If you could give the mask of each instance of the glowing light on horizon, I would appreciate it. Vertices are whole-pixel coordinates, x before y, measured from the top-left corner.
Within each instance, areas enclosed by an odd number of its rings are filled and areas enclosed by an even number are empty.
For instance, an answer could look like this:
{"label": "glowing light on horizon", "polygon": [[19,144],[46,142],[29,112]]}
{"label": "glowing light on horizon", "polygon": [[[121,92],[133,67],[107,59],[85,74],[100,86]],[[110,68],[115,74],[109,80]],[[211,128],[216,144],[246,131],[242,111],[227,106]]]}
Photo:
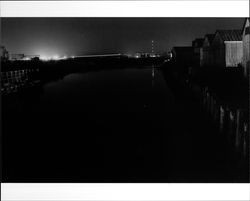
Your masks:
{"label": "glowing light on horizon", "polygon": [[66,56],[64,56],[60,59],[65,60],[69,58]]}
{"label": "glowing light on horizon", "polygon": [[52,60],[60,60],[60,57],[58,55],[54,55],[52,58]]}
{"label": "glowing light on horizon", "polygon": [[44,61],[46,61],[50,60],[50,58],[45,56],[41,56],[40,59]]}
{"label": "glowing light on horizon", "polygon": [[31,58],[26,57],[21,60],[27,61],[31,60]]}
{"label": "glowing light on horizon", "polygon": [[57,55],[53,55],[55,56],[41,56],[40,59],[44,61],[49,61],[54,60],[57,61],[55,60],[67,59],[67,57],[65,56],[61,58]]}

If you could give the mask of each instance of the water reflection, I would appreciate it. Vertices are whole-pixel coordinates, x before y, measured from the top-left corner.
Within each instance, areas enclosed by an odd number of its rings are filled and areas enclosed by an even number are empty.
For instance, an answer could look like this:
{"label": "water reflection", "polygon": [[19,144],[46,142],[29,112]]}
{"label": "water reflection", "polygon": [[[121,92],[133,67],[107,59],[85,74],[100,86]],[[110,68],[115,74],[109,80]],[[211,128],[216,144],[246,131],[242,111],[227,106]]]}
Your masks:
{"label": "water reflection", "polygon": [[151,82],[152,80],[150,67],[143,69],[132,69],[116,70],[82,73],[71,74],[58,81],[46,84],[44,87],[44,93],[41,99],[41,104],[48,106],[49,104],[50,110],[61,109],[72,111],[87,110],[102,112],[119,112],[123,111],[138,112],[146,110],[144,109],[157,112],[171,109],[173,102],[173,96],[165,83],[164,79],[159,71],[155,75],[155,85],[152,89]]}
{"label": "water reflection", "polygon": [[239,156],[245,158],[245,161],[246,160],[248,156],[248,152],[246,149],[248,146],[249,141],[247,132],[248,133],[249,133],[248,128],[248,110],[240,107],[236,108],[232,106],[228,106],[225,102],[219,101],[219,99],[211,94],[211,93],[206,90],[208,89],[204,89],[203,102],[203,106],[205,107],[208,114],[211,115],[214,122],[217,126],[217,117],[219,114],[219,127],[220,133],[221,133],[225,136],[225,140],[226,140],[234,147],[235,151],[239,153]]}

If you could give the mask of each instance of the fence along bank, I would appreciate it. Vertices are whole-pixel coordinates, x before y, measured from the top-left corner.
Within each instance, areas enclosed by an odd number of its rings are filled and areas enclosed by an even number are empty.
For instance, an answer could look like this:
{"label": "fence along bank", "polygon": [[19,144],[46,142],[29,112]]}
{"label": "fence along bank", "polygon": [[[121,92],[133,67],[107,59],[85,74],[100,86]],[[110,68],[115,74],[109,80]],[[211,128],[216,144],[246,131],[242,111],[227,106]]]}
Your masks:
{"label": "fence along bank", "polygon": [[[173,47],[172,52],[173,56],[172,61],[175,66],[172,71],[178,81],[189,87],[192,92],[196,95],[204,109],[214,122],[214,123],[228,142],[233,148],[237,154],[241,156],[240,158],[244,160],[248,159],[249,135],[249,78],[247,73],[249,73],[249,45],[249,19],[247,18],[244,24],[243,30],[218,30],[213,34],[206,34],[203,39],[197,39],[193,41],[192,46],[188,47]],[[202,40],[204,44],[200,44]]]}

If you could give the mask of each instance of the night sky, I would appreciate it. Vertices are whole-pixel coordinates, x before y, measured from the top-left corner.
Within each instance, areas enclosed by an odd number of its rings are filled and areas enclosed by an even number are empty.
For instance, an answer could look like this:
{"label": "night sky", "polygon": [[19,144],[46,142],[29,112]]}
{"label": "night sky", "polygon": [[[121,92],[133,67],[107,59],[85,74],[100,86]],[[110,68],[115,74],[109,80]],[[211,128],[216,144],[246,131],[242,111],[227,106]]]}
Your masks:
{"label": "night sky", "polygon": [[121,53],[132,54],[136,52],[151,52],[151,40],[155,40],[155,52],[161,53],[168,51],[174,46],[184,46],[191,45],[192,40],[198,37],[202,37],[208,33],[214,33],[216,29],[241,29],[243,25],[244,19],[240,18],[1,18],[2,28],[2,43],[11,54],[15,53],[34,54],[44,57],[49,57],[53,55],[64,56],[109,53]]}

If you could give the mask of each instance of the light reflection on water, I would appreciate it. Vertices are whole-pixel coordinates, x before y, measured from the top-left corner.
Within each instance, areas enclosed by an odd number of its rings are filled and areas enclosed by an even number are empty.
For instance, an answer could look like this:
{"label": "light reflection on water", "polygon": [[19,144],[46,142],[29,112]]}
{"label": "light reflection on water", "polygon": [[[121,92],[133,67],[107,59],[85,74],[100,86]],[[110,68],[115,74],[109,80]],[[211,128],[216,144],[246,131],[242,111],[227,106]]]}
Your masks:
{"label": "light reflection on water", "polygon": [[[76,73],[65,76],[63,79],[58,81],[49,83],[44,86],[44,92],[41,101],[44,102],[50,103],[51,108],[55,109],[60,107],[69,110],[73,110],[90,109],[103,112],[108,111],[116,112],[123,111],[129,111],[138,112],[146,109],[151,111],[160,112],[173,108],[173,96],[166,84],[161,72],[154,69],[155,73],[154,77],[152,77],[151,68],[146,68],[144,69],[134,69],[114,70],[94,72],[84,73]],[[154,82],[153,87],[152,82]]]}

